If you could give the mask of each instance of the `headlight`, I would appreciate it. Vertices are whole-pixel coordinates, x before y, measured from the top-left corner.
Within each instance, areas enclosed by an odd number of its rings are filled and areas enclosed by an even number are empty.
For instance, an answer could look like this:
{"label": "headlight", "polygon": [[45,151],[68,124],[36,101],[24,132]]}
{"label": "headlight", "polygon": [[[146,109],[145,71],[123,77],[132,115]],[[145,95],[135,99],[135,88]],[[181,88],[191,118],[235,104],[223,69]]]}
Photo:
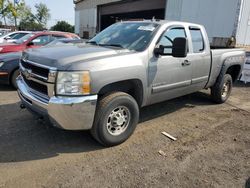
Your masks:
{"label": "headlight", "polygon": [[0,48],[0,53],[3,49],[4,48]]}
{"label": "headlight", "polygon": [[82,72],[59,72],[57,77],[56,94],[59,95],[86,95],[90,94],[90,75],[88,71],[84,71]]}
{"label": "headlight", "polygon": [[4,62],[0,62],[0,69],[4,64]]}

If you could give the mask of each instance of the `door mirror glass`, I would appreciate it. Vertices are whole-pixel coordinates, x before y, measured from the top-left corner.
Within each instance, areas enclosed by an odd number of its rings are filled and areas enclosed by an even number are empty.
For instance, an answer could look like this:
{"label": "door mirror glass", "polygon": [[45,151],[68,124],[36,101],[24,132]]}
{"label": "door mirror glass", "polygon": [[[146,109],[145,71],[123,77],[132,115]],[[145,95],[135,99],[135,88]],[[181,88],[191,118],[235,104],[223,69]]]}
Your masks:
{"label": "door mirror glass", "polygon": [[185,38],[179,37],[181,38],[175,38],[173,42],[172,55],[173,57],[182,58],[186,57],[187,56],[188,48],[188,43],[186,38]]}

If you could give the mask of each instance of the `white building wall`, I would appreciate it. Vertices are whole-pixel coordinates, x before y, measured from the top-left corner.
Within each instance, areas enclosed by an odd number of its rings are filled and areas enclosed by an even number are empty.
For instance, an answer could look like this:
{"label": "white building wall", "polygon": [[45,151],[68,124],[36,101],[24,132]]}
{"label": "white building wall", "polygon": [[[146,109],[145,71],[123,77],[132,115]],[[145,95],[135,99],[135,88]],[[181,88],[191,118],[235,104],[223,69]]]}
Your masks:
{"label": "white building wall", "polygon": [[167,4],[166,13],[166,19],[171,20],[176,20],[183,21],[192,22],[204,25],[208,33],[209,38],[212,43],[212,37],[230,38],[231,36],[235,36],[237,26],[238,16],[238,11],[240,4],[240,0],[168,0]]}
{"label": "white building wall", "polygon": [[80,33],[80,11],[78,10],[76,11],[75,12],[75,33],[78,34]]}
{"label": "white building wall", "polygon": [[240,13],[238,29],[237,34],[237,44],[240,45],[245,45],[250,46],[250,1],[248,0],[242,0],[241,13]]}

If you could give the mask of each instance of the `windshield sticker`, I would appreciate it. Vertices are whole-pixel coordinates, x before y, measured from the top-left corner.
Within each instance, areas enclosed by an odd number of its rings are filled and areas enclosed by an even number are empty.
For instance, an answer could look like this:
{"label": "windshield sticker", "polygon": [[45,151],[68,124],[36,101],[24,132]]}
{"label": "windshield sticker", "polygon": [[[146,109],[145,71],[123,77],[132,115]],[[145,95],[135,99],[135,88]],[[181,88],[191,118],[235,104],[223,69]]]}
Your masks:
{"label": "windshield sticker", "polygon": [[145,31],[149,31],[153,32],[155,29],[155,27],[151,25],[147,25],[149,26],[141,26],[137,29],[140,30]]}

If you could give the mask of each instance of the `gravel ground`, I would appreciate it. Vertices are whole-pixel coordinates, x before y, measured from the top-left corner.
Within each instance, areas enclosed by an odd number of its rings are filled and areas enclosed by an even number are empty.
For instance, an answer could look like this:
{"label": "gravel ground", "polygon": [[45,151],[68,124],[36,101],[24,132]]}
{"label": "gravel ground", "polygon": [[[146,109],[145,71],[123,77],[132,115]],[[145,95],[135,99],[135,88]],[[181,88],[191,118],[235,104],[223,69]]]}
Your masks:
{"label": "gravel ground", "polygon": [[[250,85],[237,84],[228,103],[221,105],[216,105],[211,102],[207,91],[200,92],[173,100],[147,107],[141,110],[141,121],[132,137],[122,145],[111,148],[104,148],[92,139],[88,132],[75,132],[59,130],[35,119],[25,110],[19,109],[19,100],[15,91],[8,87],[0,86],[0,187],[20,187],[24,188],[35,187],[154,187],[177,187],[198,188],[202,187],[243,188],[248,187],[246,183],[250,176]],[[166,131],[177,138],[177,141],[171,141],[160,133]]]}

